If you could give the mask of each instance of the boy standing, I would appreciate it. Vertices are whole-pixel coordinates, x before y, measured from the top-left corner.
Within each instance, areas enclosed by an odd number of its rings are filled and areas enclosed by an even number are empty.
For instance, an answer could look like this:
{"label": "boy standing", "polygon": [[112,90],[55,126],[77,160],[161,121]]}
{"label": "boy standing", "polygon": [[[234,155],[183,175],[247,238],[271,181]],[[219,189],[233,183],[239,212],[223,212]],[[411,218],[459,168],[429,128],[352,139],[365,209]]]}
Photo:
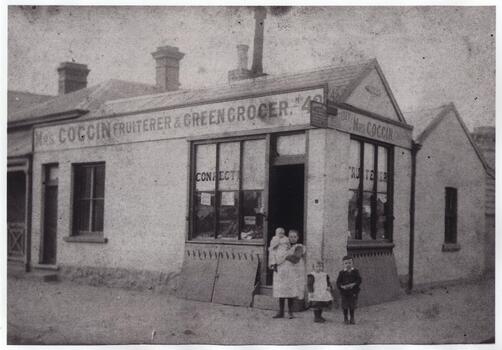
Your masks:
{"label": "boy standing", "polygon": [[[342,301],[342,307],[344,315],[344,324],[355,324],[354,311],[356,309],[358,296],[360,290],[361,278],[359,271],[353,266],[353,260],[351,256],[346,256],[341,260],[343,261],[344,269],[340,271],[337,279],[336,284],[341,293]],[[350,311],[350,322],[348,317]]]}

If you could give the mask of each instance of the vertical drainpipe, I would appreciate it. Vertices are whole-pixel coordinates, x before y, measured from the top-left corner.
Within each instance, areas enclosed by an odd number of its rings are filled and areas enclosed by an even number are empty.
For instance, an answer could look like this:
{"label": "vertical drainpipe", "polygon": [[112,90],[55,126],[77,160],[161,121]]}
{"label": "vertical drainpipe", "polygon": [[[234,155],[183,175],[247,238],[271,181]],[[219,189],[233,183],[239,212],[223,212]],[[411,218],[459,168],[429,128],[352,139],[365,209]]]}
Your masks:
{"label": "vertical drainpipe", "polygon": [[28,158],[27,164],[25,170],[25,227],[25,241],[24,239],[25,258],[24,262],[25,268],[25,272],[30,272],[31,268],[31,208],[32,186],[32,158],[31,154]]}
{"label": "vertical drainpipe", "polygon": [[414,242],[415,210],[415,198],[416,176],[416,158],[417,154],[421,147],[421,145],[412,141],[412,146],[411,153],[412,157],[411,162],[411,182],[410,205],[410,231],[409,254],[409,262],[408,285],[408,291],[411,291],[413,287],[413,281],[414,259]]}

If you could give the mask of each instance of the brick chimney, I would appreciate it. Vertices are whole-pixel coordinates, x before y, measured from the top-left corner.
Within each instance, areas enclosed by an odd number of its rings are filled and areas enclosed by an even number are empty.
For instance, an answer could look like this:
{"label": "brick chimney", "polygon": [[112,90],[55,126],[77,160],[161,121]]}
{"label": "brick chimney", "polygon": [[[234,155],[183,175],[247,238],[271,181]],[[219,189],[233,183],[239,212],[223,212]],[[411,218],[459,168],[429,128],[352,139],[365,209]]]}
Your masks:
{"label": "brick chimney", "polygon": [[185,54],[179,51],[178,47],[168,46],[157,47],[157,51],[153,52],[152,55],[156,62],[156,82],[157,88],[161,91],[173,91],[178,90],[180,85],[179,78],[179,73],[180,61],[184,56]]}
{"label": "brick chimney", "polygon": [[58,88],[58,94],[61,95],[73,92],[87,87],[87,77],[90,71],[85,64],[81,64],[72,62],[62,62],[57,69],[59,75]]}
{"label": "brick chimney", "polygon": [[249,46],[247,45],[241,44],[237,46],[237,50],[238,62],[237,69],[232,70],[228,72],[228,78],[229,82],[246,79],[252,78],[251,70],[247,69],[248,65],[248,52]]}
{"label": "brick chimney", "polygon": [[264,33],[264,27],[266,15],[266,8],[262,6],[256,6],[254,14],[255,22],[254,46],[253,55],[253,61],[251,70],[254,77],[258,77],[264,75],[263,70],[263,55]]}

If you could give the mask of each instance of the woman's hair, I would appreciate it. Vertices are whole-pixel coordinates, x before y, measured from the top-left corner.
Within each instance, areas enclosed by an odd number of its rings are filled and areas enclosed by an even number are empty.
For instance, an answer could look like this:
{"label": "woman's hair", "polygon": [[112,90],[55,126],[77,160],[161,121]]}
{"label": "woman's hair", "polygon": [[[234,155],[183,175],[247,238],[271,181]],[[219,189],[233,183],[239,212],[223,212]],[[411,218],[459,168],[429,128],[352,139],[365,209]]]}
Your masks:
{"label": "woman's hair", "polygon": [[300,239],[301,241],[301,235],[299,231],[295,229],[290,229],[288,232],[288,237],[291,233],[295,233],[297,236],[299,241]]}

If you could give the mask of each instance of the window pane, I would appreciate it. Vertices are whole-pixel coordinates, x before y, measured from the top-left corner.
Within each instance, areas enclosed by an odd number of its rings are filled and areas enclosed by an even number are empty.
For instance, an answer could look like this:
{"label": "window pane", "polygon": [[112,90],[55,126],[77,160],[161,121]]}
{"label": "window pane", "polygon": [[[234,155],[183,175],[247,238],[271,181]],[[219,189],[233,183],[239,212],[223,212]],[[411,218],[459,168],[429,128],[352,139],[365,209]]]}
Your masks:
{"label": "window pane", "polygon": [[196,189],[198,191],[214,191],[215,187],[216,167],[216,144],[211,144],[207,145],[197,145],[195,150],[196,154],[196,175],[195,173]]}
{"label": "window pane", "polygon": [[75,210],[74,216],[75,220],[74,228],[75,226],[76,231],[89,231],[90,229],[89,225],[90,205],[91,200],[77,200],[74,210]]}
{"label": "window pane", "polygon": [[259,189],[264,189],[265,169],[265,157],[266,147],[265,140],[243,141],[243,161],[242,172],[243,170],[242,179],[243,183],[242,187],[244,190]]}
{"label": "window pane", "polygon": [[76,199],[90,198],[91,192],[91,177],[92,167],[75,167],[75,191]]}
{"label": "window pane", "polygon": [[104,198],[105,175],[105,167],[101,165],[95,167],[94,180],[94,198]]}
{"label": "window pane", "polygon": [[375,147],[373,144],[365,143],[364,146],[364,176],[363,187],[364,191],[373,191],[374,179],[374,157]]}
{"label": "window pane", "polygon": [[98,199],[93,201],[93,220],[92,231],[96,231],[101,232],[103,231],[104,203],[104,200],[100,199]]}
{"label": "window pane", "polygon": [[378,176],[377,191],[380,193],[387,193],[388,180],[388,176],[387,172],[388,168],[388,152],[386,148],[379,146],[378,149]]}
{"label": "window pane", "polygon": [[263,239],[263,215],[264,211],[262,197],[262,191],[243,191],[243,203],[242,208],[243,212],[242,217],[242,222],[241,239],[247,239],[245,240],[256,239]]}
{"label": "window pane", "polygon": [[237,239],[238,235],[238,191],[223,191],[219,193],[219,204],[218,208],[219,212],[218,226],[218,230],[217,239]]}
{"label": "window pane", "polygon": [[361,143],[356,140],[351,140],[350,143],[348,170],[349,170],[349,189],[359,189],[360,171],[360,153]]}
{"label": "window pane", "polygon": [[356,190],[349,190],[348,216],[348,229],[350,236],[350,238],[354,239],[358,236],[356,236],[357,226],[356,224],[358,215],[358,191]]}
{"label": "window pane", "polygon": [[376,211],[376,228],[377,230],[376,235],[377,239],[385,239],[389,238],[390,230],[389,224],[390,222],[389,204],[387,200],[387,195],[379,193],[377,194]]}
{"label": "window pane", "polygon": [[193,238],[210,238],[214,237],[215,227],[215,221],[214,198],[214,193],[210,192],[197,192],[195,196],[195,200],[194,207],[195,212],[194,233]]}
{"label": "window pane", "polygon": [[218,189],[223,190],[239,190],[239,169],[240,147],[240,142],[233,142],[231,143],[223,143],[219,145],[219,179]]}
{"label": "window pane", "polygon": [[59,174],[59,170],[58,166],[50,166],[49,170],[47,171],[49,172],[48,177],[50,181],[57,181],[58,179]]}
{"label": "window pane", "polygon": [[360,237],[364,240],[368,240],[373,239],[371,235],[371,202],[373,198],[373,194],[370,192],[364,192],[363,194],[362,217],[362,237]]}
{"label": "window pane", "polygon": [[305,133],[300,133],[302,134],[286,135],[277,137],[276,142],[276,150],[279,155],[301,155],[305,154]]}

